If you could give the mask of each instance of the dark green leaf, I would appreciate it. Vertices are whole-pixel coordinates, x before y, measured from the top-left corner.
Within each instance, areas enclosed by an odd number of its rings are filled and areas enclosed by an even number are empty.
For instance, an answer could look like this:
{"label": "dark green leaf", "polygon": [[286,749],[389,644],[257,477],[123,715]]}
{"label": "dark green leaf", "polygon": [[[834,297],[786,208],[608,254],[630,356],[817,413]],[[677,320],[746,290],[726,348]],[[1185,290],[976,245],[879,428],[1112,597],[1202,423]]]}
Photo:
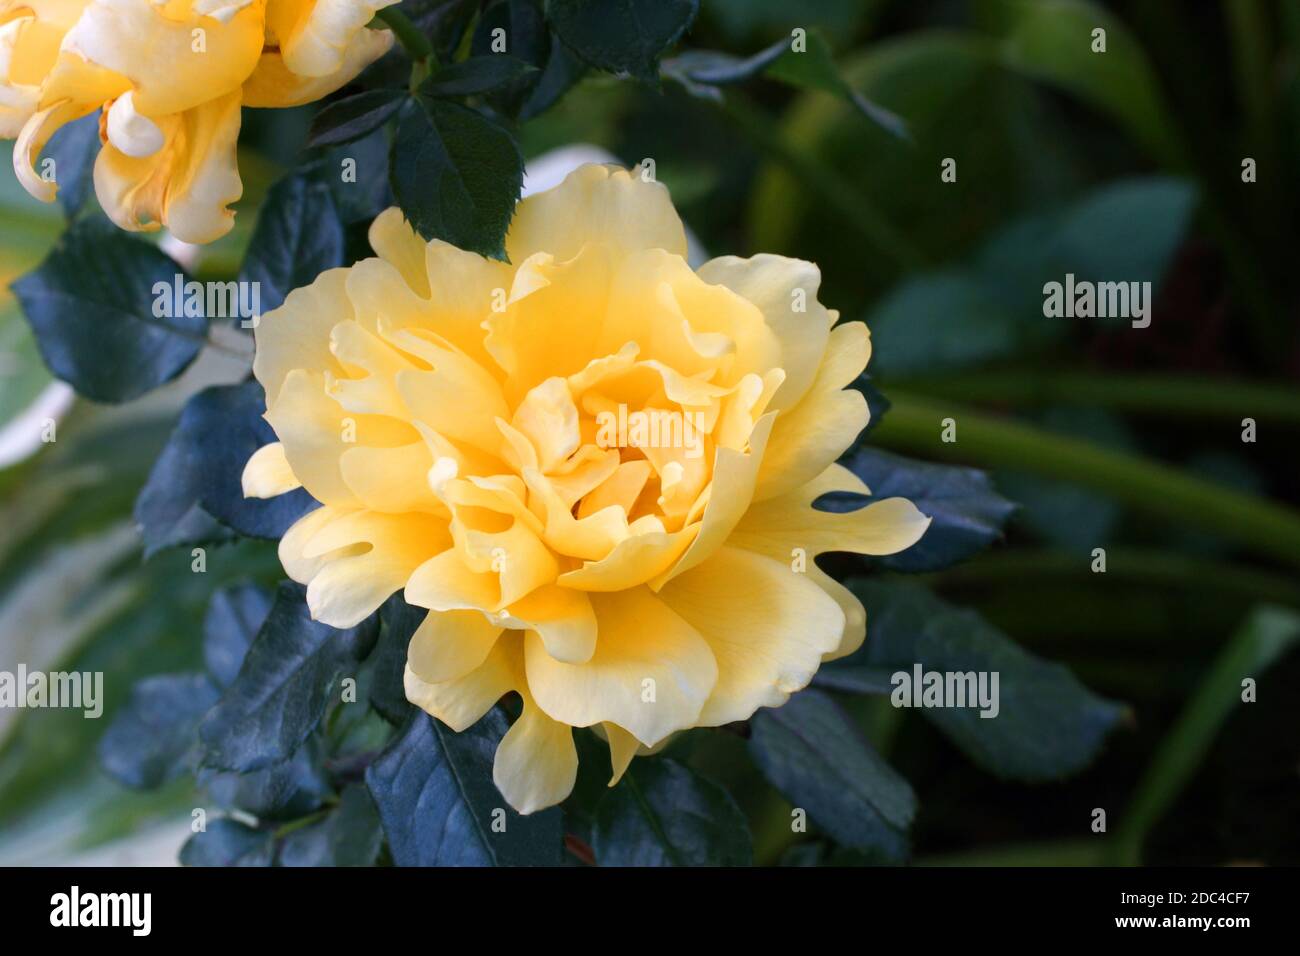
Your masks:
{"label": "dark green leaf", "polygon": [[365,91],[329,104],[314,116],[308,134],[308,145],[312,147],[341,145],[363,137],[381,126],[395,114],[409,94],[402,90],[380,89]]}
{"label": "dark green leaf", "polygon": [[883,567],[910,573],[940,570],[973,556],[1001,537],[1003,526],[1017,506],[997,493],[986,473],[973,468],[916,461],[861,445],[842,462],[870,488],[871,496],[841,493],[823,496],[818,506],[824,510],[849,511],[890,497],[905,497],[933,521],[917,543],[901,553],[876,559]]}
{"label": "dark green leaf", "polygon": [[195,833],[180,850],[180,863],[186,866],[231,866],[252,867],[271,866],[275,848],[270,833],[258,830],[232,819],[222,818],[210,822],[205,831]]}
{"label": "dark green leaf", "polygon": [[187,760],[194,746],[199,722],[218,699],[218,691],[203,674],[174,674],[148,678],[135,684],[128,700],[101,739],[98,748],[100,764],[108,774],[127,786],[138,789],[153,789],[179,775],[187,767]]}
{"label": "dark green leaf", "polygon": [[[558,865],[563,835],[561,812],[557,807],[522,817],[509,808],[491,780],[495,751],[509,724],[504,714],[495,708],[474,726],[458,734],[418,710],[401,736],[366,770],[366,781],[377,806],[395,864],[410,866]],[[493,827],[494,819],[504,820],[504,831]]]}
{"label": "dark green leaf", "polygon": [[91,114],[64,126],[56,132],[44,150],[45,156],[54,160],[58,200],[68,218],[73,220],[84,205],[93,181],[93,167],[100,148],[99,131],[100,111],[96,110]]}
{"label": "dark green leaf", "polygon": [[613,73],[625,73],[650,82],[656,77],[659,58],[680,40],[692,24],[698,11],[698,0],[545,0],[547,18],[564,43],[589,65]]}
{"label": "dark green leaf", "polygon": [[478,112],[453,103],[420,97],[419,102],[404,110],[390,156],[390,177],[394,193],[407,220],[425,239],[440,239],[464,249],[500,259],[505,258],[504,239],[522,184],[523,163],[516,144],[508,132]]}
{"label": "dark green leaf", "polygon": [[374,671],[370,687],[370,700],[375,709],[391,723],[400,724],[408,717],[412,706],[406,698],[403,682],[409,644],[412,636],[429,613],[426,609],[407,605],[401,593],[391,597],[380,610],[380,633],[375,649],[367,660],[367,664]]}
{"label": "dark green leaf", "polygon": [[220,688],[228,687],[236,677],[248,650],[270,611],[274,597],[265,588],[249,583],[243,583],[218,590],[213,595],[204,620],[203,633],[203,649],[204,661],[209,674]]}
{"label": "dark green leaf", "polygon": [[843,661],[848,666],[861,664],[911,674],[918,663],[924,672],[998,674],[997,716],[984,718],[978,705],[921,708],[921,715],[932,722],[977,764],[997,776],[1027,781],[1058,779],[1079,771],[1095,757],[1106,737],[1122,719],[1124,707],[1091,693],[1062,665],[1044,661],[1022,650],[972,610],[955,608],[912,581],[855,580],[849,585],[867,607],[868,633],[863,648]]}
{"label": "dark green leaf", "polygon": [[316,738],[310,738],[288,760],[251,773],[200,771],[198,780],[216,806],[241,810],[261,820],[279,821],[296,819],[316,810],[332,792],[321,762],[321,746]]}
{"label": "dark green leaf", "polygon": [[261,385],[252,380],[239,385],[210,387],[192,397],[183,410],[178,423],[135,503],[135,519],[141,528],[148,555],[164,547],[201,540],[190,535],[197,517],[211,516],[237,532],[254,537],[277,538],[315,503],[302,488],[271,499],[244,498],[241,474],[249,458],[259,447],[276,440],[274,432],[261,416],[265,407]]}
{"label": "dark green leaf", "polygon": [[421,87],[421,92],[436,97],[456,97],[486,93],[516,81],[528,79],[538,73],[537,68],[517,58],[504,54],[490,54],[473,57],[451,65],[429,77]]}
{"label": "dark green leaf", "polygon": [[582,77],[587,67],[572,55],[556,35],[550,34],[549,49],[541,75],[528,93],[524,102],[518,112],[519,119],[526,120],[536,117],[554,105]]}
{"label": "dark green leaf", "polygon": [[311,170],[293,173],[277,182],[270,190],[260,212],[240,273],[241,282],[257,282],[261,314],[278,307],[292,289],[310,284],[321,272],[344,264],[345,235],[342,220],[329,184]]}
{"label": "dark green leaf", "polygon": [[744,814],[726,791],[673,760],[659,758],[635,760],[617,786],[602,800],[597,810],[593,848],[599,866],[740,866],[752,864],[752,842]]}
{"label": "dark green leaf", "polygon": [[374,863],[382,847],[383,834],[378,814],[371,796],[364,786],[358,784],[347,787],[342,793],[339,805],[324,821],[293,831],[282,841],[278,863],[283,866],[368,866]]}
{"label": "dark green leaf", "polygon": [[192,362],[206,341],[207,321],[203,315],[189,315],[171,292],[179,275],[184,282],[182,268],[155,247],[98,220],[88,219],[71,226],[41,265],[11,285],[32,327],[43,359],[54,375],[73,386],[79,394],[98,402],[128,401],[176,377]]}
{"label": "dark green leaf", "polygon": [[873,750],[847,715],[829,697],[814,689],[798,692],[781,708],[760,710],[751,721],[750,751],[764,776],[798,808],[839,843],[887,861],[900,861],[908,855],[908,830],[916,813],[916,799],[909,784]]}
{"label": "dark green leaf", "polygon": [[373,646],[376,631],[371,620],[342,631],[311,619],[301,586],[287,582],[281,585],[270,613],[249,650],[236,679],[200,726],[200,738],[205,748],[204,765],[243,772],[263,769],[287,759],[317,726],[342,677],[349,674]]}

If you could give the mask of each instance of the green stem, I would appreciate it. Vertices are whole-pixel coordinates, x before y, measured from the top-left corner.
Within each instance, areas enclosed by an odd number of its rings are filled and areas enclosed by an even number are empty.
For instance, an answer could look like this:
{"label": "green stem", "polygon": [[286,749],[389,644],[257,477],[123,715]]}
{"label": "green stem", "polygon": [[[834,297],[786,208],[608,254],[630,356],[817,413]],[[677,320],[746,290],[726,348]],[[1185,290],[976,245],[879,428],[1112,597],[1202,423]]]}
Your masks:
{"label": "green stem", "polygon": [[436,62],[436,56],[432,44],[424,33],[403,13],[395,6],[388,6],[376,12],[376,18],[390,30],[414,63],[425,62],[432,67]]}
{"label": "green stem", "polygon": [[1240,421],[1247,416],[1265,424],[1300,425],[1300,391],[1293,386],[1210,379],[1171,375],[1111,375],[1048,369],[1017,369],[1012,373],[1001,370],[953,373],[941,376],[899,379],[898,384],[906,390],[946,399],[1005,403],[1019,407],[1030,405],[1062,404],[1105,407],[1139,414],[1192,416],[1205,419]]}
{"label": "green stem", "polygon": [[[1300,607],[1300,587],[1293,578],[1225,561],[1198,558],[1161,550],[1133,548],[1106,548],[1106,574],[1108,578],[1165,587],[1214,591],[1253,602],[1264,600]],[[1053,549],[1018,549],[984,554],[979,559],[937,573],[934,577],[945,586],[987,586],[998,582],[1091,576],[1091,557]]]}
{"label": "green stem", "polygon": [[1233,637],[1162,742],[1124,813],[1113,843],[1106,848],[1110,865],[1135,865],[1140,862],[1142,846],[1150,830],[1177,797],[1203,759],[1234,706],[1241,706],[1242,680],[1248,677],[1258,681],[1263,671],[1300,637],[1300,617],[1293,613],[1261,605]]}
{"label": "green stem", "polygon": [[[874,443],[928,457],[962,460],[986,467],[1014,469],[1097,489],[1133,507],[1186,527],[1203,530],[1300,568],[1300,514],[1276,504],[1190,476],[1155,461],[1102,448],[957,405],[936,402],[890,390],[891,408],[873,434]],[[945,418],[956,423],[956,442],[941,441]]]}
{"label": "green stem", "polygon": [[723,101],[723,112],[758,148],[789,169],[804,187],[817,194],[828,209],[836,213],[879,253],[904,270],[915,269],[925,265],[924,254],[909,242],[857,188],[814,154],[791,143],[768,115],[735,90],[728,90]]}

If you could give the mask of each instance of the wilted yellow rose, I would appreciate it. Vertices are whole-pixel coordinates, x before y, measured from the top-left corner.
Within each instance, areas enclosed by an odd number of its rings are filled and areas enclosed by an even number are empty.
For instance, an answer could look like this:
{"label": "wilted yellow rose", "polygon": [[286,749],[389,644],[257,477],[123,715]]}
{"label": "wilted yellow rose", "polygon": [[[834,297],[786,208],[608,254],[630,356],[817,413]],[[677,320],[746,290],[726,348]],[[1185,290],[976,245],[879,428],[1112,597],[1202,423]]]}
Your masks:
{"label": "wilted yellow rose", "polygon": [[216,240],[233,226],[233,213],[226,208],[243,193],[235,156],[242,107],[289,107],[318,99],[343,85],[392,45],[390,32],[364,29],[377,10],[398,0],[0,0],[0,136],[17,139],[13,156],[16,174],[29,193],[47,203],[55,198],[56,182],[37,168],[40,153],[57,129],[100,108],[100,151],[93,170],[96,193],[107,214],[124,230],[153,230],[164,224],[181,240],[198,243]]}
{"label": "wilted yellow rose", "polygon": [[830,491],[867,492],[861,481],[835,462],[868,422],[867,405],[850,384],[870,357],[868,331],[818,304],[819,270],[811,263],[769,255],[717,258],[695,271],[687,264],[684,231],[663,186],[607,167],[586,165],[557,188],[520,202],[506,242],[510,265],[416,237],[395,208],[376,219],[369,237],[380,257],[324,273],[260,322],[254,371],[267,394],[267,418],[281,441],[258,450],[243,472],[245,493],[266,498],[303,485],[321,504],[285,533],[279,554],[289,576],[305,585],[313,617],[340,628],[357,624],[396,591],[430,612],[410,643],[404,687],[410,700],[458,732],[474,723],[506,693],[519,693],[523,711],[496,751],[494,780],[510,804],[525,814],[563,801],[573,786],[578,762],[571,728],[592,726],[609,741],[614,783],[633,759],[686,728],[743,720],[807,685],[822,661],[852,652],[864,640],[865,613],[856,598],[812,563],[824,551],[891,554],[914,544],[930,522],[910,502],[895,497],[843,515],[813,509],[813,500]]}

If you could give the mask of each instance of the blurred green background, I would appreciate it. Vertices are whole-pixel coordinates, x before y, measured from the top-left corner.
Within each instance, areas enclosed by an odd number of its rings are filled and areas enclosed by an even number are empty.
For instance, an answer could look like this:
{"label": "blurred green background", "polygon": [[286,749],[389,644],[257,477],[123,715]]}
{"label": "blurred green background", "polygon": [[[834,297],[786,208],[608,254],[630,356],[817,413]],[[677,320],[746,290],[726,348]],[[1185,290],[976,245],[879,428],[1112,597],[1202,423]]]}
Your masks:
{"label": "blurred green background", "polygon": [[[1057,785],[1004,784],[973,767],[926,722],[876,699],[854,705],[865,730],[918,792],[914,855],[919,863],[1300,863],[1300,666],[1291,612],[1300,608],[1300,455],[1300,331],[1294,282],[1300,151],[1300,3],[1234,0],[1214,4],[1145,0],[1096,5],[1055,0],[804,0],[707,0],[686,45],[749,55],[802,27],[827,36],[852,88],[903,118],[911,136],[898,140],[830,93],[800,93],[762,78],[728,89],[722,103],[694,97],[672,82],[659,89],[593,76],[519,132],[527,157],[577,142],[603,147],[630,165],[648,157],[709,254],[776,252],[816,261],[823,271],[822,301],[871,327],[875,352],[868,372],[893,405],[870,438],[878,447],[990,469],[1000,492],[1021,504],[1004,543],[929,582],[953,602],[973,606],[1031,652],[1065,663],[1094,691],[1129,704],[1133,717],[1088,772]],[[196,666],[202,615],[211,591],[228,580],[278,578],[273,544],[247,542],[211,551],[205,575],[191,573],[188,551],[165,551],[144,562],[131,522],[131,505],[186,396],[206,384],[239,380],[247,363],[212,349],[177,382],[128,407],[99,407],[78,399],[59,424],[58,441],[0,472],[0,668],[105,670],[107,709],[99,722],[64,711],[0,711],[0,862],[168,860],[188,831],[190,780],[148,795],[125,792],[97,769],[93,747],[136,677]],[[235,232],[198,256],[202,277],[233,275],[265,189],[300,157],[312,110],[246,111],[240,161],[246,189]],[[758,862],[788,861],[788,809],[759,787],[739,737],[696,733],[682,747],[693,764],[728,785],[752,818]],[[1157,292],[1150,328],[1134,329],[1124,320],[1044,318],[1042,284],[1077,277],[1152,282]],[[41,260],[62,229],[61,210],[31,201],[7,173],[0,176],[0,272],[5,284]],[[0,429],[49,393],[50,379],[8,291],[0,292]],[[1242,668],[1260,673],[1259,702],[1235,707]],[[1088,830],[1093,807],[1107,808],[1113,822],[1104,839]],[[957,421],[957,442],[939,441],[941,420]],[[1091,571],[1093,548],[1106,549],[1106,574]],[[941,181],[941,163],[956,160],[956,182]],[[1090,49],[1095,28],[1106,30],[1106,52]],[[1256,441],[1242,442],[1245,418],[1255,419]],[[358,173],[383,177],[382,156]],[[1243,182],[1243,160],[1254,160],[1255,182]]]}

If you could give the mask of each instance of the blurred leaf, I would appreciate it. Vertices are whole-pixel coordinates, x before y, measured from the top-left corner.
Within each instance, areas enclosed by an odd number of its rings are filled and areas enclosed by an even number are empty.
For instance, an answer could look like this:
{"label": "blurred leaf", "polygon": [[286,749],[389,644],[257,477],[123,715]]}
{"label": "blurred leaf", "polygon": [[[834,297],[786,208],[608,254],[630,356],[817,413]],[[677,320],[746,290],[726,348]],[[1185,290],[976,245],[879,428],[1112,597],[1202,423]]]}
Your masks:
{"label": "blurred leaf", "polygon": [[[1006,309],[979,276],[957,270],[943,270],[908,279],[874,308],[866,320],[873,336],[874,372],[895,374],[972,365],[1015,353],[1022,346],[1024,317]],[[1045,327],[1047,320],[1038,319]]]}
{"label": "blurred leaf", "polygon": [[[1167,119],[1170,115],[1161,98],[1157,79],[1136,39],[1118,18],[1100,5],[1079,0],[981,0],[989,17],[994,20],[1002,41],[999,54],[1003,64],[1038,80],[1054,84],[1122,122],[1137,141],[1164,163],[1178,165],[1177,138]],[[1093,30],[1105,30],[1105,53],[1093,52]]]}
{"label": "blurred leaf", "polygon": [[250,646],[261,628],[272,607],[274,597],[267,589],[250,583],[242,583],[214,591],[203,625],[203,648],[204,662],[209,674],[219,687],[226,688],[234,681]]}
{"label": "blurred leaf", "polygon": [[1195,190],[1182,179],[1147,177],[1108,183],[1060,210],[1023,218],[995,232],[967,264],[910,277],[877,305],[867,318],[874,344],[873,373],[903,375],[979,364],[1037,348],[1060,339],[1069,328],[1070,319],[1044,317],[1044,285],[1048,282],[1064,283],[1069,273],[1078,281],[1151,282],[1154,296],[1185,234],[1196,200]]}
{"label": "blurred leaf", "polygon": [[617,786],[604,797],[597,808],[593,847],[597,863],[602,866],[746,866],[752,864],[752,842],[744,815],[727,792],[685,766],[665,758],[634,760]]}
{"label": "blurred leaf", "polygon": [[105,222],[89,218],[71,226],[40,266],[11,285],[34,331],[43,359],[56,376],[72,385],[81,395],[99,402],[121,402],[133,399],[176,377],[193,361],[206,341],[207,321],[202,315],[190,317],[170,293],[182,269],[154,246],[125,234]]}
{"label": "blurred leaf", "polygon": [[[839,66],[846,82],[865,97],[905,119],[915,148],[900,148],[896,139],[874,124],[858,121],[855,107],[836,97],[812,94],[800,98],[785,112],[779,131],[780,142],[813,158],[816,167],[828,167],[858,194],[858,205],[870,209],[885,222],[877,231],[904,235],[915,251],[905,261],[946,261],[966,254],[996,224],[1035,204],[1054,201],[1074,190],[1077,167],[1059,125],[1025,122],[1024,117],[1040,115],[1046,98],[1033,84],[1000,68],[985,37],[929,30],[889,38],[843,60]],[[812,165],[778,161],[763,169],[749,202],[753,247],[819,262],[825,280],[820,297],[846,310],[865,306],[897,283],[900,256],[864,256],[859,244],[845,242],[843,230],[828,228],[826,200],[806,181],[814,176]],[[948,156],[958,160],[957,182],[940,183],[941,161]],[[863,175],[863,156],[871,156],[871,175]],[[886,353],[877,347],[877,361]]]}
{"label": "blurred leaf", "polygon": [[344,264],[345,239],[343,225],[331,188],[313,169],[290,174],[272,186],[262,207],[240,271],[241,283],[258,283],[261,315],[280,306],[292,289],[310,284],[321,272]]}
{"label": "blurred leaf", "polygon": [[836,64],[829,45],[819,31],[811,30],[806,33],[806,49],[799,51],[791,46],[787,54],[773,60],[766,70],[766,75],[799,88],[830,93],[850,104],[869,120],[899,139],[910,139],[906,123],[898,116],[875,103],[859,92],[844,78]]}
{"label": "blurred leaf", "polygon": [[903,860],[908,852],[908,832],[916,811],[916,800],[910,786],[873,750],[850,719],[828,696],[814,689],[804,689],[779,708],[759,710],[751,721],[750,752],[763,775],[798,809],[806,810],[808,817],[841,844],[893,863]]}
{"label": "blurred leaf", "polygon": [[202,723],[200,730],[205,766],[242,772],[263,769],[288,758],[317,726],[341,678],[372,648],[376,632],[372,621],[341,631],[312,619],[301,586],[286,582],[279,587],[271,612],[254,641],[235,680]]}
{"label": "blurred leaf", "polygon": [[[508,726],[505,715],[495,708],[476,724],[461,733],[453,732],[421,711],[416,711],[406,729],[366,771],[366,782],[378,808],[394,862],[400,866],[558,865],[563,835],[561,811],[556,807],[524,817],[513,812],[492,783],[492,767],[496,749]],[[504,829],[493,825],[496,820],[504,822]]]}
{"label": "blurred leaf", "polygon": [[[1148,764],[1145,773],[1121,819],[1121,823],[1109,851],[1111,864],[1132,865],[1139,863],[1143,843],[1149,831],[1182,790],[1204,758],[1221,727],[1235,707],[1243,705],[1244,679],[1255,681],[1257,695],[1263,677],[1273,663],[1300,643],[1300,616],[1293,610],[1267,605],[1257,605],[1225,647]],[[1275,683],[1266,693],[1291,693]]]}
{"label": "blurred leaf", "polygon": [[1004,525],[1017,506],[995,491],[988,475],[977,469],[915,461],[860,444],[842,463],[869,487],[871,496],[835,492],[821,498],[818,506],[824,510],[849,511],[890,497],[904,497],[933,520],[919,541],[904,552],[875,559],[881,565],[892,570],[912,573],[941,570],[975,555],[1001,537]]}
{"label": "blurred leaf", "polygon": [[257,830],[233,819],[222,818],[209,822],[205,831],[196,833],[189,839],[181,850],[180,861],[184,866],[229,866],[254,867],[271,866],[275,850],[270,832]]}
{"label": "blurred leaf", "polygon": [[153,789],[174,778],[188,768],[188,758],[194,747],[199,722],[218,697],[218,693],[206,676],[198,674],[177,674],[152,677],[133,685],[129,700],[100,740],[98,751],[100,763],[106,772],[125,785],[137,789]]}
{"label": "blurred leaf", "polygon": [[58,201],[68,218],[73,220],[84,205],[93,181],[93,167],[100,148],[99,130],[100,110],[60,127],[44,149],[44,157],[54,159]]}
{"label": "blurred leaf", "polygon": [[209,516],[243,535],[270,538],[279,538],[288,527],[315,504],[303,488],[271,499],[244,498],[241,474],[250,456],[260,447],[277,439],[261,415],[265,408],[262,385],[252,380],[238,385],[208,387],[190,399],[137,500],[134,513],[145,541],[147,557],[168,546],[205,541],[210,528],[202,519]]}
{"label": "blurred leaf", "polygon": [[409,94],[405,90],[380,89],[365,91],[328,104],[313,117],[308,137],[308,146],[312,147],[341,145],[363,137],[381,126],[396,113]]}
{"label": "blurred leaf", "polygon": [[516,81],[530,79],[539,72],[536,67],[517,58],[504,54],[490,54],[483,56],[476,56],[448,66],[428,78],[421,86],[421,92],[434,97],[457,97],[487,93]]}
{"label": "blurred leaf", "polygon": [[382,846],[383,834],[375,804],[363,785],[352,785],[344,789],[338,806],[325,820],[294,831],[283,838],[278,863],[283,866],[370,866],[376,861]]}
{"label": "blurred leaf", "polygon": [[698,11],[698,0],[546,0],[545,9],[547,18],[564,43],[589,65],[611,73],[625,73],[646,81],[653,81],[657,73],[659,58],[680,40],[692,24]]}
{"label": "blurred leaf", "polygon": [[828,667],[864,666],[912,674],[916,664],[925,672],[998,674],[996,717],[982,718],[979,706],[920,708],[920,714],[935,725],[976,764],[999,777],[1034,782],[1063,778],[1080,770],[1093,760],[1126,712],[1122,706],[1091,693],[1063,665],[1047,662],[1024,651],[972,610],[953,607],[911,581],[855,579],[848,584],[867,609],[868,633],[862,649]]}
{"label": "blurred leaf", "polygon": [[406,218],[424,239],[440,239],[463,249],[498,259],[505,259],[504,237],[522,186],[523,163],[517,146],[508,132],[479,113],[459,105],[422,96],[403,111],[390,155],[390,175],[393,191]]}

